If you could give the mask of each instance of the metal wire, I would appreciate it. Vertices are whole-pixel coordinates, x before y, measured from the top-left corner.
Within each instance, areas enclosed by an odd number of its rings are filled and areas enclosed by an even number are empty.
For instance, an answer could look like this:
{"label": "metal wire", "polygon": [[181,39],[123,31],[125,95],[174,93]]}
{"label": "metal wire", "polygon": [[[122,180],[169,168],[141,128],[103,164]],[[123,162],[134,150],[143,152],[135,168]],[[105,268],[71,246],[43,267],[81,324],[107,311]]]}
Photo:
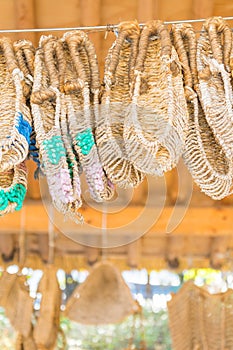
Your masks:
{"label": "metal wire", "polygon": [[[105,31],[113,31],[117,29],[119,25],[113,24],[108,24],[106,25],[94,26],[90,26],[70,27],[48,28],[41,28],[21,29],[2,29],[1,28],[0,33],[16,33],[33,32],[37,32],[58,31],[62,31],[79,30],[90,31],[94,32]],[[169,24],[190,23],[194,23],[205,22],[206,19],[193,19],[189,20],[185,20],[169,21],[164,21],[164,24]],[[223,17],[224,20],[233,20],[233,16],[229,16],[231,17]],[[146,24],[141,22],[140,26],[142,27]]]}

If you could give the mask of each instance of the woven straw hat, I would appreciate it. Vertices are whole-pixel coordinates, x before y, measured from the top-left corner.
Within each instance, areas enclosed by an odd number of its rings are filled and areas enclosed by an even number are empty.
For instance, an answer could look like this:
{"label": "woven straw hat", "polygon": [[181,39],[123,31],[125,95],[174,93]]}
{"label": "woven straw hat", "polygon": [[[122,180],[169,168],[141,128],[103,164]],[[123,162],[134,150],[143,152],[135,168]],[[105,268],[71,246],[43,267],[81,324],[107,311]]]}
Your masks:
{"label": "woven straw hat", "polygon": [[55,346],[60,326],[60,314],[61,292],[57,279],[57,270],[52,266],[48,266],[45,270],[39,285],[39,290],[42,295],[42,299],[40,308],[40,312],[38,317],[37,322],[34,327],[33,336],[38,347],[38,349],[53,349]]}
{"label": "woven straw hat", "polygon": [[96,265],[84,283],[77,287],[68,301],[65,314],[66,316],[75,321],[84,324],[107,324],[120,322],[126,317],[139,311],[139,306],[133,299],[130,291],[123,279],[120,272],[111,264],[105,261]]}
{"label": "woven straw hat", "polygon": [[232,106],[233,102],[233,96],[230,78],[230,56],[232,41],[232,34],[230,29],[224,20],[220,17],[208,18],[204,24],[198,41],[197,52],[197,65],[199,80],[200,98],[205,115],[208,123],[212,129],[215,136],[218,140],[222,148],[229,158],[232,157],[233,151],[233,110]]}
{"label": "woven straw hat", "polygon": [[100,85],[98,65],[94,46],[90,41],[87,35],[81,31],[73,31],[65,34],[63,38],[64,45],[65,57],[67,64],[66,68],[64,85],[65,97],[67,104],[67,108],[69,128],[73,143],[73,146],[77,154],[86,178],[91,197],[97,202],[101,202],[105,200],[111,199],[114,194],[114,187],[105,174],[100,161],[98,151],[95,142],[94,133],[94,112],[98,114],[99,106],[99,95]]}
{"label": "woven straw hat", "polygon": [[96,139],[101,161],[106,172],[111,181],[121,187],[126,188],[135,187],[143,181],[144,174],[136,169],[132,163],[126,151],[123,136],[123,132],[124,122],[131,99],[131,86],[133,79],[133,71],[138,51],[138,45],[140,30],[138,23],[135,21],[130,22],[123,22],[118,27],[118,35],[113,45],[109,50],[105,65],[104,82],[104,86],[101,103],[101,112],[96,118]]}
{"label": "woven straw hat", "polygon": [[60,127],[60,123],[61,113],[64,113],[62,101],[63,95],[62,95],[64,84],[64,75],[66,67],[62,44],[56,37],[50,36],[42,36],[40,42],[40,46],[36,53],[35,62],[33,91],[31,97],[31,105],[38,146],[39,146],[43,167],[47,180],[50,193],[55,207],[59,211],[77,222],[82,221],[82,216],[77,212],[77,208],[81,205],[81,201],[74,192],[71,176],[71,170],[69,167],[70,161],[64,143]]}
{"label": "woven straw hat", "polygon": [[186,282],[175,296],[173,295],[172,300],[168,302],[169,322],[172,337],[173,349],[178,350],[209,349],[214,350],[225,349],[223,350],[232,349],[233,343],[232,331],[233,309],[233,295],[232,290],[219,294],[210,294],[205,290],[194,285],[193,282]]}
{"label": "woven straw hat", "polygon": [[183,86],[181,67],[176,51],[172,45],[167,27],[160,21],[149,21],[144,27],[141,34],[139,45],[139,53],[137,57],[134,73],[134,83],[132,103],[124,123],[124,137],[126,150],[131,160],[136,168],[148,174],[160,176],[177,165],[179,159],[183,151],[186,136],[188,115]]}
{"label": "woven straw hat", "polygon": [[31,117],[29,109],[26,105],[23,90],[22,83],[24,79],[23,73],[20,71],[10,39],[6,38],[0,38],[0,102],[1,106],[0,123],[0,168],[2,171],[7,170],[20,163],[27,158],[31,129]]}
{"label": "woven straw hat", "polygon": [[194,180],[203,192],[214,199],[221,199],[230,194],[232,187],[232,158],[227,157],[226,153],[215,136],[208,122],[199,100],[200,95],[199,84],[197,72],[196,55],[197,45],[196,36],[193,27],[189,24],[172,25],[172,33],[174,44],[182,64],[183,69],[185,93],[188,107],[189,114],[188,131],[183,158]]}
{"label": "woven straw hat", "polygon": [[11,169],[6,171],[0,172],[0,215],[4,215],[21,209],[25,198],[27,187],[27,171],[25,162],[15,166]]}

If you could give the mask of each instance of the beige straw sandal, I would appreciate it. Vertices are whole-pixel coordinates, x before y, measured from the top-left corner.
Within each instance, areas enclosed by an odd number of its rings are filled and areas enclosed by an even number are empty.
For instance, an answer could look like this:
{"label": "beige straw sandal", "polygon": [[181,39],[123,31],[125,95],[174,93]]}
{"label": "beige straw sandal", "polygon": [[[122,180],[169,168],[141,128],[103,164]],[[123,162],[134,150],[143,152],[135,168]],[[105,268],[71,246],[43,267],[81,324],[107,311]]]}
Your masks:
{"label": "beige straw sandal", "polygon": [[126,150],[131,160],[136,168],[150,175],[161,176],[167,171],[176,166],[182,154],[186,136],[188,115],[184,93],[181,69],[177,54],[171,42],[168,30],[164,24],[160,21],[149,21],[144,27],[141,34],[139,45],[139,53],[137,57],[134,74],[135,76],[132,102],[130,106],[128,115],[125,119],[124,130],[124,137]]}
{"label": "beige straw sandal", "polygon": [[102,167],[97,149],[93,132],[94,112],[98,114],[99,104],[99,92],[100,88],[99,73],[95,50],[87,35],[83,32],[79,31],[73,31],[65,34],[63,38],[64,45],[64,49],[66,56],[67,67],[65,77],[64,88],[66,96],[69,128],[73,143],[73,147],[77,153],[78,157],[86,178],[91,197],[98,202],[111,199],[114,194],[114,186],[108,179]]}
{"label": "beige straw sandal", "polygon": [[74,193],[69,166],[69,162],[60,127],[60,123],[61,113],[64,113],[62,99],[63,99],[64,75],[66,67],[62,44],[56,37],[50,36],[42,36],[40,42],[40,46],[36,53],[33,90],[31,98],[31,105],[34,122],[35,131],[43,165],[43,170],[45,173],[53,203],[56,209],[77,222],[83,221],[82,215],[76,211],[79,206],[81,202],[80,198],[77,199],[77,193]]}
{"label": "beige straw sandal", "polygon": [[133,79],[133,71],[138,51],[138,44],[140,33],[139,24],[135,21],[130,22],[123,22],[118,27],[118,35],[113,45],[109,50],[105,65],[104,86],[101,104],[101,111],[99,115],[96,115],[96,139],[101,161],[109,179],[115,184],[124,188],[130,188],[138,186],[144,180],[144,174],[136,169],[131,161],[129,156],[126,151],[123,136],[124,121],[131,101],[131,87]]}
{"label": "beige straw sandal", "polygon": [[30,141],[31,127],[31,117],[29,109],[26,105],[25,98],[23,94],[23,86],[24,76],[18,65],[13,48],[12,42],[7,38],[0,38],[0,103],[1,107],[0,120],[0,170],[4,171],[9,169],[25,160],[27,156]]}
{"label": "beige straw sandal", "polygon": [[42,294],[42,298],[39,315],[36,323],[34,327],[33,335],[36,343],[39,349],[54,349],[57,339],[60,326],[60,313],[61,295],[61,291],[57,279],[57,270],[52,266],[48,266],[45,270],[39,285],[39,290]]}
{"label": "beige straw sandal", "polygon": [[183,158],[194,180],[204,193],[216,200],[221,199],[230,194],[232,189],[232,159],[227,157],[226,153],[214,135],[201,106],[199,99],[200,94],[198,80],[196,58],[197,42],[195,33],[193,27],[189,24],[172,25],[172,32],[174,43],[176,49],[183,67],[184,83],[185,90],[189,113],[188,131]]}
{"label": "beige straw sandal", "polygon": [[70,319],[83,324],[94,324],[92,325],[117,323],[121,321],[126,317],[139,311],[139,307],[133,298],[129,288],[126,284],[120,272],[110,263],[106,261],[94,265],[95,267],[85,281],[85,282],[76,288],[67,303],[65,314]]}
{"label": "beige straw sandal", "polygon": [[22,207],[25,197],[27,189],[27,170],[25,162],[20,164],[7,171],[1,172],[0,170],[0,215],[4,215],[15,211],[19,211]]}
{"label": "beige straw sandal", "polygon": [[232,41],[232,34],[230,29],[224,20],[220,16],[207,19],[202,28],[202,31],[198,40],[197,53],[197,67],[199,79],[200,98],[206,119],[219,143],[229,158],[233,156],[233,110],[232,106],[233,102],[233,96],[230,78],[230,56]]}

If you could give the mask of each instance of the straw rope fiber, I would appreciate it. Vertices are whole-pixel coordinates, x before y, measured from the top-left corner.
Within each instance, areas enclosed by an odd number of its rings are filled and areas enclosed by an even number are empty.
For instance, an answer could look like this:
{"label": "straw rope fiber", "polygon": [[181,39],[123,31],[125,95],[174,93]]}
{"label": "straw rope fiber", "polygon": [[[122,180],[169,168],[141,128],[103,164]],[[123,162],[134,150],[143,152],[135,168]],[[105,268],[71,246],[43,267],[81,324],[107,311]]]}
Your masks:
{"label": "straw rope fiber", "polygon": [[177,294],[173,295],[172,300],[168,302],[169,322],[172,338],[173,350],[204,350],[208,349],[215,350],[230,350],[233,346],[232,326],[233,314],[233,295],[232,290],[219,294],[211,294],[205,290],[194,285],[193,282],[189,281],[183,285]]}
{"label": "straw rope fiber", "polygon": [[208,123],[212,129],[215,136],[226,154],[229,158],[232,157],[233,141],[233,135],[232,131],[233,127],[233,111],[232,107],[233,97],[232,88],[230,78],[230,56],[232,41],[232,34],[230,29],[224,20],[220,17],[214,17],[206,20],[203,26],[202,31],[198,40],[197,51],[197,67],[199,80],[200,96],[200,100]]}
{"label": "straw rope fiber", "polygon": [[36,343],[39,350],[54,349],[57,339],[60,327],[60,314],[61,292],[57,279],[57,269],[51,265],[46,268],[43,275],[39,285],[39,290],[42,295],[42,297],[39,315],[36,323],[34,327],[33,335]]}
{"label": "straw rope fiber", "polygon": [[200,103],[200,95],[199,82],[197,72],[196,56],[197,48],[197,42],[195,33],[193,27],[189,24],[178,24],[172,26],[172,33],[174,44],[183,67],[184,85],[189,114],[188,133],[185,144],[185,149],[183,154],[183,158],[194,180],[203,192],[214,199],[218,200],[223,198],[230,194],[232,187],[232,158],[229,158],[223,148],[219,143],[210,126]]}
{"label": "straw rope fiber", "polygon": [[77,200],[77,193],[74,193],[67,156],[67,152],[63,140],[60,127],[60,116],[62,112],[62,93],[64,85],[64,75],[66,67],[62,44],[56,37],[51,36],[41,37],[40,46],[36,53],[35,62],[33,91],[31,97],[31,105],[38,145],[39,145],[41,159],[43,164],[42,169],[45,173],[53,203],[56,209],[77,222],[82,221],[82,216],[76,211],[80,204],[80,196]]}
{"label": "straw rope fiber", "polygon": [[140,31],[139,24],[135,21],[130,22],[124,22],[119,25],[118,32],[118,36],[109,51],[105,62],[104,87],[102,94],[100,115],[96,119],[96,139],[101,161],[106,172],[111,181],[121,187],[126,188],[130,188],[138,186],[144,180],[144,174],[136,169],[130,159],[125,148],[125,143],[123,137],[124,120],[127,114],[128,107],[131,100],[131,87],[133,79],[133,71],[138,51],[138,46]]}
{"label": "straw rope fiber", "polygon": [[4,37],[0,39],[0,103],[1,107],[0,120],[0,170],[7,170],[20,163],[27,157],[28,151],[28,139],[21,133],[20,116],[24,117],[23,118],[25,124],[25,121],[30,129],[31,121],[31,117],[29,109],[26,105],[23,93],[22,82],[24,78],[23,74],[19,68],[14,52],[13,46],[10,39]]}
{"label": "straw rope fiber", "polygon": [[144,27],[141,34],[139,44],[139,53],[137,57],[134,73],[134,78],[133,99],[124,122],[124,137],[126,150],[128,155],[136,168],[150,175],[162,176],[167,171],[176,166],[183,151],[186,136],[188,115],[184,93],[181,68],[177,54],[171,42],[168,30],[164,24],[160,21],[150,21]]}
{"label": "straw rope fiber", "polygon": [[63,42],[66,62],[67,62],[64,85],[65,97],[67,104],[69,130],[72,140],[74,148],[77,154],[84,173],[91,197],[97,202],[101,202],[105,200],[111,199],[114,194],[114,186],[108,179],[102,167],[95,141],[94,134],[94,113],[99,114],[99,102],[100,82],[98,64],[94,46],[84,32],[79,31],[67,32],[63,37]]}
{"label": "straw rope fiber", "polygon": [[100,263],[96,264],[86,280],[81,285],[76,288],[68,301],[66,306],[65,315],[72,320],[84,324],[93,324],[91,325],[118,323],[126,317],[139,311],[138,305],[134,300],[128,287],[124,281],[119,270],[117,270],[115,266],[105,260]]}

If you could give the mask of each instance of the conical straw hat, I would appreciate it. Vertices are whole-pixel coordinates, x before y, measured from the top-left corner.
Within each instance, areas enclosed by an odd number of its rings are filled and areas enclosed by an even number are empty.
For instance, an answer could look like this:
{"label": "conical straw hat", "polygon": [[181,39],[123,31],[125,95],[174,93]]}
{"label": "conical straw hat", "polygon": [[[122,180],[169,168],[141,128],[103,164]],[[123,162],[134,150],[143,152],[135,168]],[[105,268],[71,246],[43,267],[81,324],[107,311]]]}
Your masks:
{"label": "conical straw hat", "polygon": [[117,323],[121,321],[126,317],[139,311],[139,307],[133,298],[129,288],[126,284],[120,272],[113,265],[108,262],[101,262],[95,266],[93,270],[87,278],[85,282],[76,288],[71,297],[68,301],[66,309],[66,316],[75,321],[84,324],[91,324],[95,325],[100,324],[106,324]]}

